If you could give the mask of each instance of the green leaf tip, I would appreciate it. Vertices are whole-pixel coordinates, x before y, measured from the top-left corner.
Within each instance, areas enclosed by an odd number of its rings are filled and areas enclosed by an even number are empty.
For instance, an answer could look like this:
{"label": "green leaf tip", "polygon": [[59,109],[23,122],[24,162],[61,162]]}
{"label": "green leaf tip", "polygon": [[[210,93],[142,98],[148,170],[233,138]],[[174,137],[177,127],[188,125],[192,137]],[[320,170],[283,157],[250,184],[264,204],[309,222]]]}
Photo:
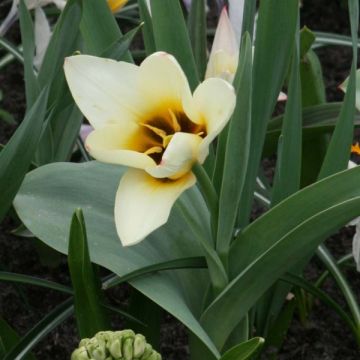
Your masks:
{"label": "green leaf tip", "polygon": [[79,344],[79,347],[72,353],[71,360],[136,360],[161,360],[162,358],[160,354],[153,349],[151,345],[146,342],[146,338],[140,334],[136,334],[131,330],[124,330],[120,331],[102,331],[97,333],[94,337],[82,339]]}

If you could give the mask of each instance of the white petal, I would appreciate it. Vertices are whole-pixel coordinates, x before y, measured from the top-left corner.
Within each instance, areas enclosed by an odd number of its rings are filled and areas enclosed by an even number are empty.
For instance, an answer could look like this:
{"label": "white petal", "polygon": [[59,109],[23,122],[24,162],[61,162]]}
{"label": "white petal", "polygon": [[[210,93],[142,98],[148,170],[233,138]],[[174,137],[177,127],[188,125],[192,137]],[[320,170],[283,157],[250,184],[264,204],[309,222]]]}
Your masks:
{"label": "white petal", "polygon": [[[224,7],[221,13],[218,25],[216,31],[207,67],[205,78],[216,77],[220,77],[224,78],[225,74],[230,73],[228,74],[234,75],[235,74],[238,62],[239,46],[239,42],[236,37],[233,27],[228,16],[226,8]],[[231,75],[230,77],[232,82]]]}
{"label": "white petal", "polygon": [[116,195],[115,206],[115,219],[117,231],[123,246],[133,245],[139,242],[152,232],[167,222],[172,207],[178,197],[187,189],[194,185],[196,181],[195,176],[190,172],[183,177],[174,181],[155,179],[143,171],[131,169],[122,178]]}
{"label": "white petal", "polygon": [[352,250],[355,262],[357,266],[357,271],[359,271],[360,273],[360,222],[358,222],[356,228],[356,232],[353,239],[353,248]]}
{"label": "white petal", "polygon": [[229,0],[229,15],[231,23],[235,31],[237,40],[240,44],[241,35],[242,33],[242,29],[244,10],[245,0]]}
{"label": "white petal", "polygon": [[137,84],[138,80],[139,68],[132,64],[85,55],[77,55],[65,59],[65,63],[64,68],[67,81],[72,94],[78,106],[94,128],[100,128],[110,123],[115,123],[122,124],[128,122],[135,122],[144,112],[144,102],[138,91]]}
{"label": "white petal", "polygon": [[150,106],[160,107],[166,110],[168,108],[182,110],[182,100],[183,96],[190,96],[191,93],[187,79],[179,64],[173,56],[164,52],[156,52],[145,59],[140,66],[139,75],[139,86],[144,97]]}
{"label": "white petal", "polygon": [[179,132],[174,134],[164,153],[160,164],[154,167],[150,167],[145,169],[151,176],[158,178],[168,178],[175,179],[180,177],[190,171],[197,159],[199,146],[202,140],[200,136],[193,134]]}
{"label": "white petal", "polygon": [[199,150],[199,162],[202,163],[208,154],[208,146],[223,129],[229,120],[234,110],[236,102],[236,97],[234,89],[229,83],[224,80],[217,78],[211,78],[206,80],[198,86],[193,95],[193,98],[184,98],[183,101],[184,110],[188,117],[193,121],[200,124],[204,124],[206,128],[207,134],[200,145]]}
{"label": "white petal", "polygon": [[154,161],[147,155],[141,152],[137,147],[138,143],[135,134],[138,134],[138,125],[134,123],[130,123],[126,126],[114,125],[110,125],[100,129],[95,130],[89,134],[86,140],[86,147],[90,154],[96,159],[103,162],[122,165],[137,168],[144,169],[148,167],[156,165]]}
{"label": "white petal", "polygon": [[35,30],[34,28],[35,38],[36,54],[34,58],[34,66],[38,69],[40,68],[52,34],[49,23],[43,10],[38,6],[35,10]]}
{"label": "white petal", "polygon": [[[355,105],[358,111],[360,111],[360,70],[359,68],[356,72],[356,105]],[[342,91],[346,92],[346,91],[348,84],[349,78],[347,78],[339,87]]]}
{"label": "white petal", "polygon": [[278,96],[277,102],[278,101],[286,101],[287,99],[287,94],[283,92],[280,92]]}

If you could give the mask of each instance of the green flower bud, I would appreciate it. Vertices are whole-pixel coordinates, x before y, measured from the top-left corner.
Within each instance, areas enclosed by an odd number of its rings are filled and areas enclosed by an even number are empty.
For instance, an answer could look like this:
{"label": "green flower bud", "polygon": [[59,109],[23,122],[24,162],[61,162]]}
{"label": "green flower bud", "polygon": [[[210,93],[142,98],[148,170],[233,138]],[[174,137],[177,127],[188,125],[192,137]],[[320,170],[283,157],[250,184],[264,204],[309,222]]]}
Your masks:
{"label": "green flower bud", "polygon": [[134,349],[133,357],[136,359],[141,357],[143,354],[145,350],[146,343],[146,339],[143,335],[139,334],[138,334],[136,335],[135,335],[133,347]]}
{"label": "green flower bud", "polygon": [[80,347],[73,352],[71,356],[71,360],[89,360],[88,354],[86,348],[82,346],[83,347]]}
{"label": "green flower bud", "polygon": [[133,346],[134,341],[133,338],[129,337],[125,339],[125,340],[122,347],[124,360],[132,360],[133,358],[134,351]]}
{"label": "green flower bud", "polygon": [[80,341],[79,347],[72,354],[71,360],[160,360],[162,359],[160,354],[153,350],[151,345],[146,343],[146,338],[140,334],[136,334],[131,330],[124,330],[115,332],[109,331],[103,331],[98,333],[91,339],[86,338]]}

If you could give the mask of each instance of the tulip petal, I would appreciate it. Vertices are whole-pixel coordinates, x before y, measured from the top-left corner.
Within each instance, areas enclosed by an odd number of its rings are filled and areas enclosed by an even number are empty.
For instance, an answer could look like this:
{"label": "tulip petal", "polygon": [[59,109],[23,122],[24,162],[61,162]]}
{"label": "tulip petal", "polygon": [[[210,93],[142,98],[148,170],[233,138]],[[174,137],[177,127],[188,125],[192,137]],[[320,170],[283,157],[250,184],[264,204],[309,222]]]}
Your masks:
{"label": "tulip petal", "polygon": [[103,127],[110,123],[114,123],[123,124],[129,122],[134,122],[145,112],[144,103],[138,91],[137,86],[139,68],[132,64],[86,55],[77,55],[65,59],[64,70],[69,87],[77,105],[95,129]]}
{"label": "tulip petal", "polygon": [[224,7],[221,13],[217,27],[206,71],[205,78],[216,77],[220,77],[232,81],[236,71],[238,63],[239,45],[239,41],[238,41],[228,15],[226,8]]}
{"label": "tulip petal", "polygon": [[167,111],[168,108],[175,110],[182,110],[182,100],[183,96],[191,96],[191,93],[187,79],[179,64],[173,56],[164,52],[156,52],[145,59],[140,66],[139,75],[140,81],[139,86],[146,101],[155,106],[156,111],[159,107],[163,108]]}
{"label": "tulip petal", "polygon": [[196,89],[193,95],[193,98],[184,98],[183,101],[184,110],[188,117],[193,121],[199,124],[205,124],[207,135],[200,144],[198,161],[202,163],[208,154],[208,146],[223,129],[229,120],[234,110],[236,102],[236,95],[233,86],[224,80],[219,78],[209,78],[199,85]]}
{"label": "tulip petal", "polygon": [[90,154],[96,159],[103,162],[122,165],[137,168],[144,169],[150,166],[154,166],[156,165],[153,159],[147,155],[137,150],[135,145],[132,140],[138,131],[138,125],[134,123],[129,123],[125,126],[115,125],[110,125],[100,129],[95,130],[89,134],[86,140],[86,147]]}
{"label": "tulip petal", "polygon": [[133,245],[141,241],[149,234],[167,222],[172,206],[180,195],[187,189],[194,185],[196,181],[195,176],[190,172],[184,176],[176,180],[168,180],[155,179],[143,171],[131,169],[122,177],[116,196],[115,205],[115,220],[117,231],[123,246]]}
{"label": "tulip petal", "polygon": [[198,149],[202,139],[200,136],[194,134],[178,132],[174,134],[163,155],[160,164],[154,167],[149,167],[144,170],[152,176],[158,178],[168,178],[175,179],[181,177],[186,173],[190,171],[198,156]]}

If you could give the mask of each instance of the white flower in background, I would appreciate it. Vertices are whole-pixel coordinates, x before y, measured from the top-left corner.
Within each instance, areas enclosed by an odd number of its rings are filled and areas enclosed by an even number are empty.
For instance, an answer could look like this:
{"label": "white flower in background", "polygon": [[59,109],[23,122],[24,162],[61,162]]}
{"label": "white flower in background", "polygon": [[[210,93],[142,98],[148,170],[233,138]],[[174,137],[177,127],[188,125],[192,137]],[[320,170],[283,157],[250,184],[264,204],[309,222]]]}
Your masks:
{"label": "white flower in background", "polygon": [[244,10],[245,0],[229,0],[229,18],[233,28],[236,35],[236,38],[239,44],[240,44],[242,34],[242,30],[243,20]]}
{"label": "white flower in background", "polygon": [[[0,36],[4,36],[5,34],[12,25],[17,19],[18,15],[19,0],[13,0],[12,6],[7,16],[2,23],[0,27]],[[35,9],[36,8],[45,6],[50,4],[54,4],[61,10],[65,7],[66,3],[66,0],[25,0],[25,3],[29,10]]]}
{"label": "white flower in background", "polygon": [[195,163],[203,163],[208,154],[210,144],[226,125],[231,116],[235,106],[236,98],[233,87],[224,80],[216,78],[209,79],[200,84],[192,95],[186,76],[173,56],[163,52],[157,52],[146,58],[140,66],[86,55],[78,55],[67,58],[64,66],[67,82],[77,104],[95,130],[86,138],[86,146],[91,155],[99,161],[126,166],[130,168],[122,177],[115,199],[115,223],[120,240],[124,246],[136,244],[157,228],[166,223],[173,205],[181,193],[195,184],[196,179],[191,170]]}
{"label": "white flower in background", "polygon": [[226,8],[224,7],[221,13],[216,30],[215,35],[206,70],[205,78],[218,77],[228,81],[228,82],[232,83],[235,75],[238,64],[239,52],[239,43],[228,15]]}
{"label": "white flower in background", "polygon": [[[349,223],[348,224],[347,226],[356,226],[355,230],[355,234],[353,238],[352,249],[353,256],[357,267],[357,271],[359,271],[360,273],[360,217],[357,217]],[[356,162],[350,161],[349,161],[348,165],[348,169],[351,169],[357,166]],[[357,146],[359,146],[358,143]]]}
{"label": "white flower in background", "polygon": [[[357,271],[360,271],[360,216],[350,222],[348,225],[351,226],[356,226],[356,230],[353,239],[353,254],[357,267]],[[358,69],[356,73],[356,107],[360,112],[360,69]],[[351,152],[360,155],[360,148],[359,143],[357,143],[351,147]],[[340,85],[340,89],[345,92],[347,88],[348,84],[348,77],[344,82],[344,83]],[[349,161],[348,169],[354,168],[358,165],[352,161]]]}
{"label": "white flower in background", "polygon": [[[356,72],[356,107],[359,112],[360,110],[360,70],[359,68]],[[348,84],[349,78],[348,78],[338,87],[344,92],[346,92]]]}
{"label": "white flower in background", "polygon": [[35,38],[35,51],[36,51],[34,59],[34,64],[35,68],[39,70],[40,68],[45,54],[52,35],[51,29],[48,21],[44,12],[40,6],[35,9],[35,22],[34,26]]}

